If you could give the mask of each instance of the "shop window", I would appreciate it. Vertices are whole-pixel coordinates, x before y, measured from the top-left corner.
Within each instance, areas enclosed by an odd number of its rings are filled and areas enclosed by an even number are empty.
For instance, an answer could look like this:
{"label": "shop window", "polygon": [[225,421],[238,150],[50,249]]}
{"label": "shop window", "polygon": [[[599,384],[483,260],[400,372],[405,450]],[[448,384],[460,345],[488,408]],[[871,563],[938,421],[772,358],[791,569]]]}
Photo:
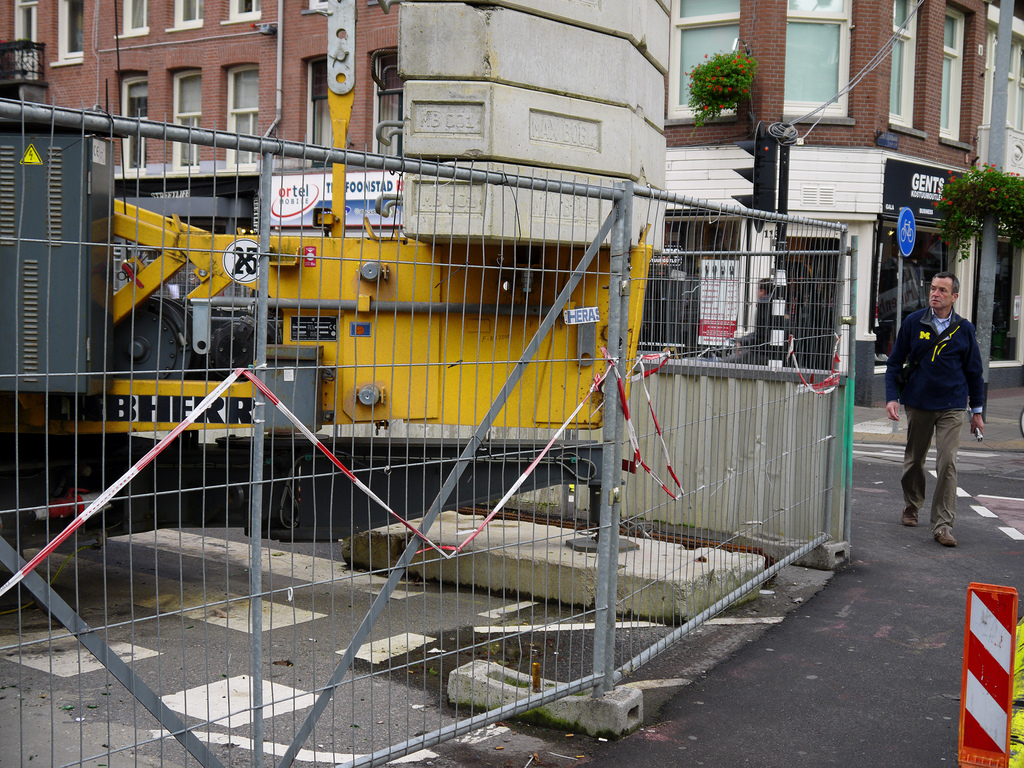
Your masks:
{"label": "shop window", "polygon": [[[1021,299],[1017,288],[1021,283],[1021,259],[1014,259],[1014,248],[1007,242],[999,242],[997,249],[997,259],[994,286],[991,327],[991,361],[1017,360],[1020,350],[1020,327]],[[976,260],[975,285],[980,285],[980,259]],[[973,302],[975,308],[972,320],[977,326],[977,302]]]}
{"label": "shop window", "polygon": [[[786,37],[785,108],[786,114],[801,115],[819,107],[833,98],[848,84],[848,5],[846,0],[789,0]],[[824,110],[825,115],[846,115],[846,97],[842,96]]]}
{"label": "shop window", "polygon": [[[669,117],[688,118],[694,116],[688,106],[689,94],[689,78],[687,74],[709,54],[734,50],[739,36],[740,0],[680,0],[674,4],[671,57]],[[722,114],[733,114],[733,111],[726,111]]]}
{"label": "shop window", "polygon": [[875,335],[875,363],[883,364],[891,350],[900,323],[913,312],[928,306],[928,295],[932,277],[939,272],[949,270],[951,262],[947,247],[936,230],[930,230],[918,227],[914,248],[909,257],[901,257],[897,240],[895,222],[887,221],[882,224],[877,259],[873,266],[872,296],[876,311],[868,326]]}

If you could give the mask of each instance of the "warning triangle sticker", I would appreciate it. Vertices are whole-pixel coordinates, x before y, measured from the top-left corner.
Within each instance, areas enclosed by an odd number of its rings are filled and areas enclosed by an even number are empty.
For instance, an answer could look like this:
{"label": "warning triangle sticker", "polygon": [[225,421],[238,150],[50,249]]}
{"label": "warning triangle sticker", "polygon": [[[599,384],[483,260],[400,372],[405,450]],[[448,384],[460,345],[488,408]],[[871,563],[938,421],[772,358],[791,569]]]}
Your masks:
{"label": "warning triangle sticker", "polygon": [[23,165],[42,165],[43,161],[33,144],[29,144],[24,153],[21,163]]}

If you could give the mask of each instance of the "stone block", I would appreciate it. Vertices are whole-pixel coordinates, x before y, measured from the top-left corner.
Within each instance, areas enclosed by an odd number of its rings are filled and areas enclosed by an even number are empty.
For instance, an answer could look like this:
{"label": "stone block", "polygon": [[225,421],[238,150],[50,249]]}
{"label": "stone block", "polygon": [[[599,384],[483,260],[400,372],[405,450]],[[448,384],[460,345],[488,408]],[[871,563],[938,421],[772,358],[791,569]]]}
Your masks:
{"label": "stone block", "polygon": [[[510,9],[440,2],[403,4],[400,17],[400,67],[403,80],[486,81],[625,107],[641,115],[660,130],[664,122],[664,75],[627,39]],[[452,46],[453,33],[460,45]]]}
{"label": "stone block", "polygon": [[[520,716],[522,719],[596,737],[619,738],[638,729],[643,722],[643,695],[640,690],[619,687],[596,699],[588,692],[574,694],[534,708]],[[448,676],[447,697],[451,704],[488,710],[525,701],[536,695],[530,676],[493,662],[475,660],[455,669]],[[554,681],[541,679],[541,694],[556,687]]]}
{"label": "stone block", "polygon": [[487,82],[409,81],[404,88],[406,108],[404,143],[406,156],[430,159],[467,158],[630,179],[657,188],[665,188],[665,139],[663,133],[629,108]]}
{"label": "stone block", "polygon": [[[669,70],[670,8],[667,0],[471,0],[465,5],[477,5],[489,8],[503,8],[512,9],[558,21],[566,24],[594,30],[628,40],[665,74]],[[450,0],[416,0],[426,5],[432,2],[450,2]],[[407,2],[402,5],[403,14],[411,4]]]}

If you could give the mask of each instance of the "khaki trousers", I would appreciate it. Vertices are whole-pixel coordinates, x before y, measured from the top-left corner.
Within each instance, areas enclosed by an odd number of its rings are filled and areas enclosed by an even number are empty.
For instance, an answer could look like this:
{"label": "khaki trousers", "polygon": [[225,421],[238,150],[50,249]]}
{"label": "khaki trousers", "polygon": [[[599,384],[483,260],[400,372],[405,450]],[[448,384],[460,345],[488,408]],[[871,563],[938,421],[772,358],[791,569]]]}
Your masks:
{"label": "khaki trousers", "polygon": [[961,409],[933,411],[904,407],[909,421],[904,460],[904,469],[901,482],[906,506],[919,511],[925,502],[926,485],[925,460],[934,433],[937,456],[936,461],[937,483],[933,494],[930,521],[933,532],[943,525],[953,526],[955,519],[957,492],[956,457],[966,410]]}

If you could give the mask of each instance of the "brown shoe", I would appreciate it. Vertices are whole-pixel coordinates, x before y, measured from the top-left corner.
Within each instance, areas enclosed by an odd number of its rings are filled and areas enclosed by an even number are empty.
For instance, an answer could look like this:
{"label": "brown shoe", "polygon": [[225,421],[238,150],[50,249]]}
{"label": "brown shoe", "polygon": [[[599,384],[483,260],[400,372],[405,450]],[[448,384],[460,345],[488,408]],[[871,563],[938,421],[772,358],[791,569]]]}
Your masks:
{"label": "brown shoe", "polygon": [[934,539],[943,546],[950,547],[957,547],[957,541],[952,534],[950,527],[943,525],[936,530],[934,534]]}
{"label": "brown shoe", "polygon": [[910,527],[914,527],[918,525],[918,511],[909,506],[904,508],[902,516],[902,525]]}

